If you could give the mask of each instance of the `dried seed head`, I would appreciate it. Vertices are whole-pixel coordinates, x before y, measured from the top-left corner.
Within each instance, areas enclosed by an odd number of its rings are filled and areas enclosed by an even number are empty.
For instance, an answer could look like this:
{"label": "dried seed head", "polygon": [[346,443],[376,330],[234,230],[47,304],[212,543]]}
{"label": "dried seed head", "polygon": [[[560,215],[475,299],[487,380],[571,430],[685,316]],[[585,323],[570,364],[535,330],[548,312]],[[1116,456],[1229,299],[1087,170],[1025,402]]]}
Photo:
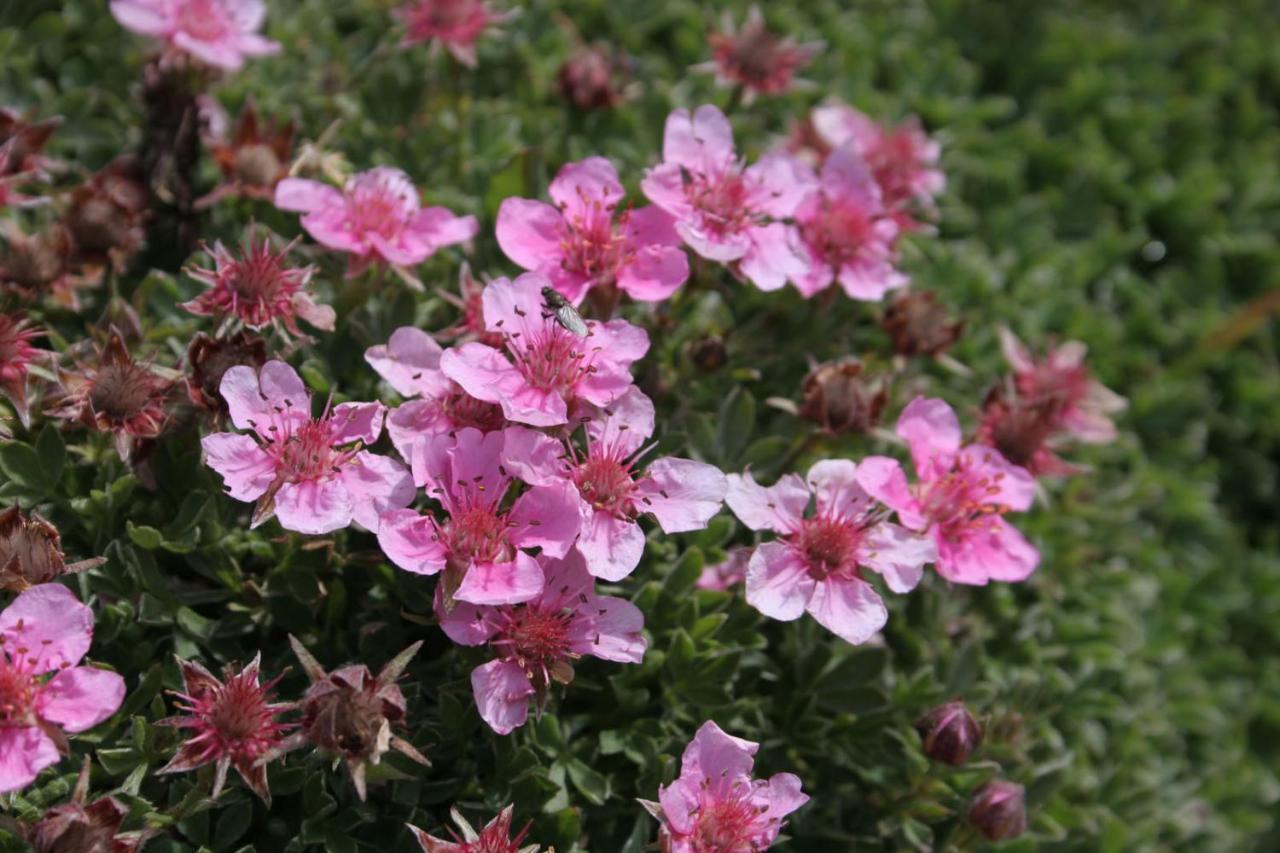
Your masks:
{"label": "dried seed head", "polygon": [[937,356],[952,346],[963,333],[964,321],[953,318],[947,308],[937,302],[936,292],[930,291],[920,291],[902,294],[891,303],[881,319],[881,325],[891,337],[895,351],[902,356]]}
{"label": "dried seed head", "polygon": [[799,414],[833,435],[852,432],[865,433],[878,424],[888,398],[887,382],[882,379],[871,379],[865,375],[863,364],[858,359],[850,357],[816,366],[805,379],[802,388],[803,399],[799,407]]}

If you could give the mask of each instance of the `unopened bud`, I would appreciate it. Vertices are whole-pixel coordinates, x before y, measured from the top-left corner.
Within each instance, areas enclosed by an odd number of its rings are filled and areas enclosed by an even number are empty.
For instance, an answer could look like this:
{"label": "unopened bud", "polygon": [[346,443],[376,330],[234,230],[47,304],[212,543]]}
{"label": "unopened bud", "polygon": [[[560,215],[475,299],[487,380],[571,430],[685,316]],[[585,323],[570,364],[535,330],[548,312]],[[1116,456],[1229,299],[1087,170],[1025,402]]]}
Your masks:
{"label": "unopened bud", "polygon": [[988,783],[978,790],[971,803],[968,815],[970,823],[986,838],[993,841],[1015,839],[1026,831],[1025,792],[1024,786],[1004,780],[998,779]]}
{"label": "unopened bud", "polygon": [[962,701],[956,700],[939,706],[923,715],[915,724],[922,741],[923,752],[931,759],[955,766],[963,765],[981,744],[984,732],[982,727]]}

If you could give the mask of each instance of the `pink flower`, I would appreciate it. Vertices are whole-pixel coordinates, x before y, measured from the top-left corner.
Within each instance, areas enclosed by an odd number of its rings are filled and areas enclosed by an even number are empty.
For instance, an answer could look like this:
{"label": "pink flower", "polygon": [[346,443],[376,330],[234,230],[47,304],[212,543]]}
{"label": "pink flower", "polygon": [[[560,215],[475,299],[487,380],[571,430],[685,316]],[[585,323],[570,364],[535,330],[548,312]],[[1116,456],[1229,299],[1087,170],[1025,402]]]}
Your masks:
{"label": "pink flower", "polygon": [[496,227],[497,241],[508,257],[524,269],[544,274],[564,297],[576,303],[592,288],[617,288],[640,301],[658,301],[668,298],[688,277],[688,263],[670,215],[653,205],[615,214],[625,192],[612,164],[602,157],[594,157],[564,165],[548,189],[555,206],[519,197],[504,200],[499,210]]}
{"label": "pink flower", "polygon": [[461,836],[449,827],[453,841],[436,837],[412,825],[407,825],[425,853],[539,853],[540,846],[536,844],[521,846],[530,829],[531,822],[526,822],[525,826],[513,837],[511,833],[514,805],[508,805],[478,832],[471,825],[458,811],[455,807],[450,810],[453,819],[461,831]]}
{"label": "pink flower", "polygon": [[917,120],[911,119],[894,128],[880,124],[846,104],[835,103],[813,109],[811,120],[818,137],[831,150],[848,144],[867,164],[880,188],[883,201],[904,231],[919,227],[911,213],[915,205],[931,210],[934,198],[946,187],[945,175],[938,167],[941,147],[925,133]]}
{"label": "pink flower", "polygon": [[721,85],[742,87],[746,94],[743,103],[749,103],[754,96],[780,94],[792,89],[796,82],[795,74],[806,67],[823,47],[823,42],[799,44],[791,38],[780,37],[768,29],[758,6],[752,6],[740,30],[735,26],[732,16],[727,12],[723,15],[721,30],[709,36],[714,61],[697,70],[714,70]]}
{"label": "pink flower", "polygon": [[1023,581],[1038,567],[1039,551],[1002,517],[1007,512],[1029,509],[1034,497],[1034,480],[1027,471],[1008,462],[994,448],[978,445],[961,446],[961,430],[954,411],[942,400],[918,397],[904,409],[896,430],[909,446],[919,482],[910,487],[898,461],[885,457],[869,457],[858,464],[857,481],[866,491],[895,510],[905,527],[929,533],[937,546],[937,571],[948,581],[985,586],[990,581]]}
{"label": "pink flower", "polygon": [[205,64],[230,71],[239,70],[247,57],[276,54],[282,49],[279,44],[258,34],[266,15],[266,4],[261,0],[112,0],[110,7],[112,14],[122,26],[138,34],[164,40],[173,48],[189,54]]}
{"label": "pink flower", "polygon": [[336,316],[332,307],[317,305],[307,289],[315,267],[291,267],[286,259],[296,241],[276,251],[266,235],[260,239],[250,230],[237,256],[217,242],[208,250],[214,262],[214,269],[187,267],[187,274],[210,288],[180,306],[196,316],[234,318],[255,331],[279,320],[293,335],[301,335],[295,319],[300,317],[318,329],[332,332]]}
{"label": "pink flower", "polygon": [[1088,349],[1082,342],[1070,341],[1048,350],[1043,359],[1036,360],[1022,342],[1009,329],[1000,329],[1002,349],[1007,361],[1014,371],[1014,381],[1018,397],[1029,405],[1048,406],[1055,411],[1055,428],[1085,443],[1107,443],[1114,440],[1117,433],[1110,415],[1126,408],[1127,401],[1094,379],[1084,361]]}
{"label": "pink flower", "polygon": [[444,600],[451,605],[454,599],[477,604],[505,604],[529,600],[541,593],[543,578],[536,560],[523,549],[538,548],[546,555],[563,558],[570,550],[579,531],[578,504],[570,484],[535,485],[509,504],[503,500],[516,482],[504,432],[483,433],[470,427],[453,433],[430,436],[417,443],[412,461],[415,482],[426,487],[427,494],[441,505],[445,515],[441,519],[406,508],[383,514],[377,536],[382,550],[395,565],[407,571],[430,576],[446,570],[443,585]]}
{"label": "pink flower", "polygon": [[459,217],[443,207],[421,207],[417,192],[406,172],[390,167],[378,167],[350,177],[341,191],[329,185],[306,179],[286,178],[277,185],[274,204],[282,210],[301,212],[303,228],[321,244],[353,255],[350,273],[355,276],[377,260],[403,268],[420,264],[442,247],[471,240],[478,232],[478,224],[474,216]]}
{"label": "pink flower", "polygon": [[[125,681],[117,674],[92,667],[78,665],[90,647],[94,620],[92,611],[63,586],[51,583],[34,586],[17,596],[0,615],[0,635],[2,650],[0,665],[0,792],[19,790],[32,782],[41,770],[58,762],[62,732],[79,733],[100,724],[118,709],[125,695]],[[55,673],[50,679],[41,678],[47,673]]]}
{"label": "pink flower", "polygon": [[[823,626],[852,644],[863,643],[882,629],[888,618],[884,602],[863,575],[865,568],[879,573],[893,592],[906,594],[918,584],[925,564],[935,559],[935,549],[929,540],[885,520],[885,514],[858,483],[859,466],[849,460],[825,460],[812,465],[805,480],[791,473],[767,489],[756,484],[749,474],[730,476],[727,503],[744,524],[754,530],[773,530],[781,538],[757,546],[746,573],[746,601],[769,617],[787,621],[796,619],[806,610]],[[813,515],[805,515],[812,494],[817,504]]]}
{"label": "pink flower", "polygon": [[643,444],[654,431],[654,408],[652,402],[634,387],[587,425],[587,449],[581,454],[564,442],[526,428],[510,428],[506,440],[511,469],[527,482],[540,485],[568,484],[577,496],[582,523],[576,548],[584,557],[590,574],[608,581],[617,581],[629,575],[639,563],[645,544],[645,534],[635,519],[642,513],[652,514],[667,534],[703,529],[719,510],[727,488],[727,480],[719,468],[694,460],[666,457],[651,462],[644,471],[636,471]]}
{"label": "pink flower", "polygon": [[551,681],[568,685],[574,674],[572,662],[585,655],[619,663],[639,663],[648,645],[642,633],[644,616],[634,604],[624,599],[595,595],[593,581],[580,554],[572,553],[564,559],[541,558],[533,565],[546,576],[540,593],[525,603],[490,608],[461,603],[446,613],[442,594],[437,590],[437,613],[443,630],[456,643],[473,646],[487,643],[499,657],[473,670],[471,681],[480,716],[498,733],[505,735],[526,723],[529,697],[533,697],[540,711],[545,705]]}
{"label": "pink flower", "polygon": [[395,330],[386,345],[377,345],[366,350],[365,359],[392,388],[404,397],[414,398],[391,411],[387,419],[387,429],[393,444],[402,457],[411,460],[415,455],[414,444],[423,438],[471,426],[484,432],[502,429],[507,424],[500,406],[473,398],[439,369],[442,349],[430,335],[414,327],[405,326]]}
{"label": "pink flower", "polygon": [[781,221],[793,216],[813,185],[812,175],[797,161],[782,152],[767,155],[748,168],[735,155],[732,126],[722,112],[714,106],[703,105],[691,116],[686,109],[677,109],[667,116],[662,164],[649,170],[641,185],[650,200],[676,218],[676,231],[688,246],[704,258],[730,265],[764,291],[782,288],[788,279],[803,275],[807,267],[795,250],[795,228]]}
{"label": "pink flower", "polygon": [[482,33],[491,26],[509,20],[513,12],[496,13],[482,0],[412,0],[396,11],[396,17],[404,23],[407,31],[400,45],[406,47],[430,41],[433,48],[443,45],[456,60],[466,66],[474,68],[477,64],[475,44]]}
{"label": "pink flower", "polygon": [[744,582],[748,565],[754,549],[740,546],[729,549],[724,560],[719,563],[706,566],[696,582],[696,588],[724,592]]}
{"label": "pink flower", "polygon": [[488,285],[483,293],[483,312],[487,330],[504,335],[506,355],[485,343],[471,342],[445,352],[440,361],[441,370],[475,398],[500,404],[508,420],[541,427],[568,423],[571,407],[583,403],[606,407],[633,386],[629,366],[647,352],[650,343],[645,331],[623,320],[587,321],[588,334],[583,338],[563,328],[548,310],[541,290],[551,283],[538,273],[524,273],[513,282],[501,277]]}
{"label": "pink flower", "polygon": [[809,798],[802,792],[800,779],[792,773],[778,773],[766,781],[751,778],[758,743],[728,735],[713,721],[707,721],[699,729],[682,756],[681,775],[670,785],[659,789],[659,803],[642,802],[662,823],[660,839],[664,853],[707,853],[723,851],[763,851],[772,845],[777,838],[786,816],[805,804]]}
{"label": "pink flower", "polygon": [[29,426],[29,411],[27,399],[27,385],[29,366],[42,352],[32,345],[32,341],[44,333],[38,329],[33,328],[24,316],[4,313],[0,313],[0,393],[9,399],[23,424]]}
{"label": "pink flower", "polygon": [[284,528],[306,534],[323,534],[348,526],[353,520],[376,532],[380,513],[409,505],[415,491],[408,471],[398,461],[362,449],[378,440],[386,408],[379,403],[344,403],[325,411],[320,418],[311,417],[309,396],[298,374],[284,362],[268,361],[259,372],[246,365],[235,365],[225,372],[220,388],[234,426],[251,433],[216,432],[201,440],[209,465],[223,477],[227,493],[236,500],[258,502],[251,525],[255,527],[275,514]]}
{"label": "pink flower", "polygon": [[228,770],[233,766],[244,781],[269,807],[271,802],[266,765],[258,760],[281,744],[284,732],[297,724],[280,722],[276,717],[293,708],[292,704],[274,704],[271,690],[281,675],[262,685],[259,680],[260,654],[237,674],[228,668],[222,681],[197,662],[178,659],[184,690],[176,694],[182,715],[162,720],[159,724],[188,730],[192,733],[165,767],[157,772],[163,774],[189,771],[215,762],[215,775],[211,796],[216,798],[224,786]]}
{"label": "pink flower", "polygon": [[899,232],[898,226],[882,206],[880,191],[863,161],[847,146],[838,149],[828,157],[821,170],[819,185],[803,202],[795,215],[802,252],[808,260],[808,269],[792,280],[803,295],[809,297],[837,282],[851,298],[869,301],[881,300],[888,291],[908,285],[909,278],[894,267],[894,245]]}

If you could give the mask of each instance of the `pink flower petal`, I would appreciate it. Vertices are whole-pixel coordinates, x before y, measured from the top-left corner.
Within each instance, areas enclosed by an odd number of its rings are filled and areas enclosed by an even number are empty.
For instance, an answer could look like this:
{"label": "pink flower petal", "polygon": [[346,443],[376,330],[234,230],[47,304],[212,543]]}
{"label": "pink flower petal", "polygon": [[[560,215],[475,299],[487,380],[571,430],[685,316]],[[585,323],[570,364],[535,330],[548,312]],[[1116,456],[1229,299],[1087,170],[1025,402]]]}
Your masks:
{"label": "pink flower petal", "polygon": [[810,499],[810,491],[802,479],[793,473],[782,476],[775,485],[767,488],[758,485],[748,470],[741,475],[728,474],[725,502],[738,518],[751,530],[770,530],[781,533],[789,532],[797,527],[802,520]]}
{"label": "pink flower petal", "polygon": [[462,582],[454,594],[456,600],[481,605],[494,605],[513,604],[531,600],[544,590],[544,575],[536,559],[522,551],[517,551],[512,561],[501,563],[473,563],[467,569]]}
{"label": "pink flower petal", "polygon": [[54,742],[38,727],[0,728],[0,793],[19,790],[33,782],[42,770],[57,763],[60,757]]}
{"label": "pink flower petal", "polygon": [[513,281],[500,277],[486,286],[482,294],[483,313],[488,331],[512,335],[518,332],[524,335],[536,334],[547,326],[543,318],[545,300],[540,291],[551,284],[545,277],[536,273],[524,273]]}
{"label": "pink flower petal", "polygon": [[749,603],[766,616],[783,621],[791,621],[801,616],[815,591],[815,581],[793,549],[780,541],[765,542],[757,547],[748,565],[746,577],[746,598]]}
{"label": "pink flower petal", "polygon": [[634,299],[641,301],[657,302],[669,298],[689,277],[688,259],[684,252],[672,246],[648,245],[637,250],[631,260],[618,270],[617,286]]}
{"label": "pink flower petal", "polygon": [[382,514],[376,527],[379,546],[385,555],[400,569],[418,574],[434,575],[446,567],[447,551],[441,542],[434,520],[411,509],[395,509]]}
{"label": "pink flower petal", "polygon": [[872,499],[857,481],[857,466],[849,459],[831,459],[817,462],[808,471],[806,479],[816,498],[816,507],[819,513],[837,512],[848,517],[855,517],[866,511],[872,503]]}
{"label": "pink flower petal", "polygon": [[566,450],[563,443],[539,431],[517,426],[505,428],[502,455],[503,465],[522,481],[531,485],[554,485],[567,478]]}
{"label": "pink flower petal", "polygon": [[774,222],[766,225],[753,227],[748,230],[750,246],[740,261],[742,273],[760,290],[773,291],[784,287],[788,280],[804,275],[808,269],[808,265],[797,249],[799,241],[793,227],[780,222]]}
{"label": "pink flower petal", "polygon": [[589,622],[590,630],[586,632],[570,632],[571,649],[578,654],[589,655],[605,660],[621,663],[641,663],[648,645],[643,635],[644,616],[639,608],[631,602],[619,598],[596,596],[590,603],[591,618]]}
{"label": "pink flower petal", "polygon": [[708,720],[700,727],[682,755],[681,775],[711,779],[723,778],[731,780],[750,775],[758,747],[757,743],[727,734],[713,721]]}
{"label": "pink flower petal", "polygon": [[379,402],[350,402],[337,405],[330,415],[331,443],[336,446],[359,441],[367,445],[376,442],[381,433],[385,407]]}
{"label": "pink flower petal", "polygon": [[354,509],[351,496],[342,480],[336,478],[324,481],[308,480],[295,483],[286,483],[280,487],[275,499],[275,515],[284,529],[306,534],[322,534],[346,527],[351,523]]}
{"label": "pink flower petal", "polygon": [[597,204],[604,207],[614,207],[622,199],[625,193],[615,168],[606,158],[596,156],[565,164],[551,183],[548,192],[553,201],[564,213],[565,218],[571,222],[589,212],[592,206]]}
{"label": "pink flower petal", "polygon": [[725,170],[733,161],[735,156],[732,126],[722,112],[713,105],[705,105],[698,108],[691,117],[686,109],[676,109],[667,117],[664,134],[663,158],[666,163],[673,163],[695,172],[713,174]]}
{"label": "pink flower petal", "polygon": [[408,469],[399,462],[386,456],[361,451],[342,470],[340,477],[352,500],[352,515],[355,521],[368,530],[375,532],[379,529],[381,515],[391,510],[405,507],[413,502],[416,492],[415,485]]}
{"label": "pink flower petal", "polygon": [[0,615],[0,635],[3,639],[3,651],[12,662],[22,658],[34,673],[50,672],[77,665],[88,650],[91,643],[94,620],[92,610],[78,600],[70,590],[56,583],[48,583],[31,587],[20,594]]}
{"label": "pink flower petal", "polygon": [[223,432],[211,434],[202,438],[201,445],[205,452],[207,464],[223,478],[227,494],[234,499],[242,501],[254,501],[265,493],[276,477],[276,465],[274,459],[262,449],[249,435]]}
{"label": "pink flower petal", "polygon": [[791,155],[783,153],[772,153],[764,156],[744,171],[744,177],[753,190],[751,202],[753,208],[778,219],[784,219],[793,216],[802,201],[819,187],[817,179],[805,165]]}
{"label": "pink flower petal", "polygon": [[633,521],[616,518],[610,513],[598,510],[583,502],[582,529],[576,545],[593,575],[609,582],[617,582],[631,574],[639,563],[645,547],[645,536],[639,525]]}
{"label": "pink flower petal", "polygon": [[320,210],[345,208],[345,200],[341,192],[334,187],[317,181],[297,178],[285,178],[276,185],[274,205],[281,210],[306,213]]}
{"label": "pink flower petal", "polygon": [[833,575],[816,584],[806,609],[819,623],[849,643],[858,644],[865,642],[881,630],[887,621],[887,611],[881,598],[869,584],[859,579],[836,579]]}
{"label": "pink flower petal", "polygon": [[97,725],[112,716],[121,705],[126,691],[124,679],[116,673],[91,667],[74,667],[58,672],[40,691],[37,708],[41,718],[58,724],[67,731],[74,733],[84,731]]}
{"label": "pink flower petal", "polygon": [[573,545],[580,528],[579,499],[576,488],[570,483],[562,481],[551,485],[534,486],[517,499],[509,515],[510,525],[509,540],[518,547],[540,547],[543,553],[556,558],[563,558]]}
{"label": "pink flower petal", "polygon": [[141,35],[165,38],[172,26],[172,20],[167,8],[150,3],[136,2],[129,0],[112,0],[110,7],[111,14],[125,28]]}
{"label": "pink flower petal", "polygon": [[551,265],[558,265],[563,255],[561,244],[565,230],[564,218],[557,209],[543,202],[520,198],[506,198],[500,206],[495,227],[495,234],[501,249],[512,262],[527,270],[538,270]]}
{"label": "pink flower petal", "polygon": [[896,511],[903,524],[914,530],[921,530],[929,523],[923,515],[919,502],[912,493],[900,463],[890,457],[872,456],[864,459],[857,465],[856,477],[859,484],[870,495]]}
{"label": "pink flower petal", "polygon": [[895,431],[907,442],[918,474],[926,480],[933,479],[949,470],[962,440],[960,425],[954,411],[944,401],[934,398],[917,397],[902,411]]}
{"label": "pink flower petal", "polygon": [[506,418],[512,421],[537,426],[553,426],[567,422],[567,406],[558,394],[537,389],[528,384],[517,368],[498,351],[481,343],[469,342],[445,351],[441,360],[441,370],[451,379],[459,384],[470,395],[480,400],[500,404]]}
{"label": "pink flower petal", "polygon": [[471,680],[475,699],[481,718],[498,734],[505,735],[524,724],[528,714],[528,699],[535,691],[520,666],[513,662],[494,660],[473,670]]}
{"label": "pink flower petal", "polygon": [[1009,582],[1020,582],[1030,576],[1038,566],[1040,557],[1038,550],[1015,528],[1002,518],[991,518],[959,540],[947,539],[940,531],[934,531],[938,552],[937,570],[945,579],[957,583],[984,585],[990,580]]}
{"label": "pink flower petal", "polygon": [[729,487],[728,479],[718,468],[698,461],[669,457],[664,457],[653,462],[648,468],[644,477],[636,485],[636,496],[639,508],[654,515],[665,533],[669,534],[704,529],[711,518],[719,512]]}
{"label": "pink flower petal", "polygon": [[677,248],[681,241],[679,235],[675,229],[675,220],[671,214],[655,204],[630,210],[625,216],[622,222],[628,244],[635,249],[653,245]]}
{"label": "pink flower petal", "polygon": [[426,247],[428,256],[441,248],[465,242],[474,238],[480,229],[477,219],[472,215],[459,216],[445,208],[436,206],[426,208],[415,214],[408,224],[406,231],[414,240]]}
{"label": "pink flower petal", "polygon": [[682,218],[692,215],[693,208],[686,193],[681,168],[676,164],[663,164],[650,169],[642,180],[641,188],[647,198],[668,215]]}
{"label": "pink flower petal", "polygon": [[1007,461],[995,449],[980,445],[971,445],[962,449],[959,454],[972,473],[986,481],[987,491],[983,503],[1002,506],[1014,511],[1024,511],[1030,508],[1034,501],[1036,488],[1034,477],[1023,468]]}
{"label": "pink flower petal", "polygon": [[450,391],[450,382],[439,369],[442,349],[432,336],[416,327],[403,326],[393,332],[387,344],[370,347],[365,351],[365,361],[394,389],[404,397],[420,395],[429,397],[441,395]]}
{"label": "pink flower petal", "polygon": [[462,601],[455,601],[453,608],[446,612],[443,606],[443,592],[441,584],[437,584],[435,609],[441,628],[454,643],[466,646],[474,646],[483,645],[497,632],[498,624],[488,616],[493,610]]}
{"label": "pink flower petal", "polygon": [[923,566],[937,560],[936,546],[933,539],[891,523],[883,522],[876,525],[865,534],[858,556],[858,561],[881,575],[894,593],[905,593],[914,589],[923,576]]}

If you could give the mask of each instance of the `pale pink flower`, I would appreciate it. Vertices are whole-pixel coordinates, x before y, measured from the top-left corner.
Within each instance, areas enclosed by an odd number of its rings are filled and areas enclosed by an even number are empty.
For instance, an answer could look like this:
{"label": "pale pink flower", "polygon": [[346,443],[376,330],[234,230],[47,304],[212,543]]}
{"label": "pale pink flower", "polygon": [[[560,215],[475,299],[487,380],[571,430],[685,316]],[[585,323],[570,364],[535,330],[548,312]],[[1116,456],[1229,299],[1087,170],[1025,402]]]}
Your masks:
{"label": "pale pink flower", "polygon": [[1019,398],[1030,405],[1048,406],[1055,410],[1055,428],[1076,440],[1088,443],[1107,443],[1113,441],[1118,433],[1110,415],[1126,408],[1128,401],[1094,379],[1084,361],[1088,349],[1082,342],[1070,341],[1049,349],[1042,359],[1037,360],[1019,339],[1008,329],[1000,329],[1002,351],[1014,372],[1014,383]]}
{"label": "pale pink flower", "polygon": [[50,582],[24,590],[0,615],[0,750],[0,793],[21,789],[32,782],[43,769],[57,762],[66,745],[63,732],[78,733],[93,727],[110,717],[119,707],[125,695],[125,682],[118,674],[79,664],[91,645],[94,614],[65,587]]}
{"label": "pale pink flower", "polygon": [[593,581],[580,554],[571,553],[563,559],[539,558],[534,567],[546,576],[540,593],[525,603],[494,607],[479,607],[464,603],[446,611],[441,593],[437,591],[436,608],[442,629],[456,643],[473,646],[487,643],[498,658],[473,670],[471,680],[479,714],[495,732],[505,735],[526,723],[531,696],[540,712],[544,708],[551,682],[569,685],[574,675],[573,662],[585,655],[619,663],[640,663],[648,646],[643,634],[643,615],[637,606],[623,599],[594,594]]}
{"label": "pale pink flower", "polygon": [[694,69],[714,71],[720,84],[726,86],[740,86],[745,93],[744,102],[749,104],[756,95],[774,95],[786,92],[797,84],[796,73],[807,67],[823,46],[822,42],[797,43],[793,38],[780,36],[769,30],[758,6],[752,6],[741,28],[737,27],[730,12],[724,12],[720,31],[711,34],[708,38],[714,61]]}
{"label": "pale pink flower", "polygon": [[353,255],[350,274],[359,274],[371,264],[380,261],[400,267],[410,267],[421,263],[441,248],[470,240],[479,232],[475,216],[457,216],[441,206],[422,208],[418,193],[408,175],[397,168],[378,167],[351,176],[341,191],[327,184],[300,178],[285,178],[276,186],[275,205],[282,210],[302,212],[302,227],[323,246]]}
{"label": "pale pink flower", "polygon": [[642,514],[652,514],[667,534],[703,529],[719,510],[728,485],[724,474],[712,465],[687,459],[663,457],[642,467],[639,460],[654,429],[654,404],[634,387],[586,425],[586,452],[580,453],[569,443],[523,427],[509,429],[506,440],[511,469],[526,482],[541,485],[568,484],[577,496],[582,523],[576,548],[584,557],[590,574],[608,581],[617,581],[629,575],[638,564],[644,550],[645,534],[635,519]]}
{"label": "pale pink flower", "polygon": [[344,403],[326,410],[318,419],[311,416],[310,398],[296,371],[281,361],[269,361],[258,371],[246,365],[235,365],[225,372],[220,388],[234,426],[249,433],[219,432],[201,440],[209,465],[223,477],[225,491],[236,500],[257,502],[252,525],[257,526],[275,514],[284,528],[302,533],[322,534],[346,527],[354,521],[376,532],[380,513],[409,505],[414,496],[412,477],[399,461],[362,449],[378,440],[386,409],[379,403]]}
{"label": "pale pink flower", "polygon": [[443,45],[458,62],[473,68],[477,65],[475,44],[486,29],[512,18],[513,12],[496,12],[483,0],[411,0],[394,13],[407,29],[401,44],[402,48],[430,41],[433,50]]}
{"label": "pale pink flower", "polygon": [[277,718],[294,707],[291,703],[275,703],[271,692],[280,675],[264,684],[260,682],[260,654],[238,672],[228,666],[221,680],[197,662],[177,659],[184,685],[182,691],[173,693],[179,701],[180,715],[162,720],[158,724],[187,730],[190,734],[166,766],[156,772],[163,774],[191,771],[210,763],[215,763],[214,781],[210,794],[216,798],[224,787],[229,768],[234,767],[245,783],[270,807],[271,799],[265,762],[259,760],[281,744],[285,732],[297,724],[280,722]]}
{"label": "pale pink flower", "polygon": [[554,205],[530,199],[507,198],[499,209],[496,226],[496,240],[509,258],[524,269],[544,274],[564,297],[577,304],[592,288],[617,288],[641,302],[666,300],[688,277],[688,263],[670,215],[654,205],[616,213],[625,191],[611,162],[599,156],[564,165],[548,189]]}
{"label": "pale pink flower", "polygon": [[541,847],[537,844],[522,846],[531,826],[530,821],[512,837],[511,833],[514,805],[509,805],[477,832],[455,807],[451,809],[451,816],[461,831],[461,835],[452,828],[447,829],[453,841],[433,836],[411,824],[407,826],[425,853],[539,853]]}
{"label": "pale pink flower", "polygon": [[471,426],[484,432],[503,429],[507,422],[499,405],[472,397],[458,384],[444,375],[439,366],[443,350],[430,334],[406,325],[394,331],[387,344],[370,347],[365,353],[365,359],[388,384],[408,401],[391,410],[387,418],[387,429],[393,444],[402,457],[411,460],[415,456],[414,444],[427,437]]}
{"label": "pale pink flower", "polygon": [[685,109],[674,110],[666,120],[662,164],[649,170],[641,185],[648,198],[676,219],[676,231],[688,246],[704,258],[728,265],[763,290],[775,290],[806,271],[805,261],[797,255],[795,228],[782,221],[794,215],[814,183],[809,170],[785,153],[770,153],[748,168],[735,154],[732,126],[719,108],[706,104],[691,114]]}
{"label": "pale pink flower", "polygon": [[751,777],[758,743],[728,735],[713,721],[706,721],[683,752],[680,776],[668,786],[659,788],[659,803],[641,802],[662,823],[660,841],[664,853],[704,853],[764,851],[775,842],[787,816],[805,804],[809,798],[801,789],[801,780],[792,773],[779,773],[766,780]]}
{"label": "pale pink flower", "polygon": [[1006,512],[1028,510],[1034,498],[1035,481],[1026,470],[1010,463],[991,447],[976,445],[962,446],[961,430],[954,411],[942,400],[918,397],[904,409],[896,430],[909,446],[918,479],[914,486],[909,485],[900,464],[892,458],[873,456],[858,464],[857,481],[866,491],[895,510],[905,527],[930,534],[937,547],[936,569],[948,581],[985,586],[990,580],[1015,582],[1025,580],[1038,566],[1040,554],[1034,546],[1002,517]]}
{"label": "pale pink flower", "polygon": [[812,124],[818,138],[831,150],[848,144],[866,162],[880,189],[883,202],[904,231],[919,227],[912,214],[918,207],[930,212],[936,197],[945,189],[947,179],[939,167],[940,145],[925,133],[918,120],[912,118],[895,127],[880,124],[854,108],[841,103],[831,103],[814,109],[811,115]]}
{"label": "pale pink flower", "polygon": [[266,15],[266,4],[261,0],[112,0],[110,7],[112,14],[122,26],[136,33],[165,41],[174,49],[189,54],[207,65],[233,71],[242,67],[246,58],[279,53],[281,45],[258,34]]}
{"label": "pale pink flower", "polygon": [[194,299],[180,306],[196,316],[233,318],[255,331],[278,321],[294,335],[301,335],[296,319],[301,318],[320,330],[333,331],[336,316],[333,308],[317,304],[307,290],[315,267],[295,267],[288,264],[288,255],[297,240],[279,249],[273,247],[269,237],[257,235],[250,229],[238,253],[232,253],[218,241],[206,249],[215,264],[213,269],[187,267],[187,275],[209,287]]}
{"label": "pale pink flower", "polygon": [[439,363],[443,372],[476,398],[501,405],[507,420],[542,427],[568,423],[572,408],[584,403],[606,407],[633,386],[630,366],[647,352],[650,343],[644,330],[620,319],[603,323],[587,319],[588,335],[581,337],[562,327],[547,307],[541,290],[551,283],[538,273],[525,273],[513,282],[501,277],[486,286],[483,296],[483,312],[487,331],[503,334],[506,354],[484,343],[470,342],[444,352]]}
{"label": "pale pink flower", "polygon": [[[843,459],[819,461],[810,468],[806,480],[789,473],[768,489],[757,485],[749,473],[730,476],[727,504],[748,528],[778,532],[780,538],[757,546],[748,565],[746,577],[746,601],[771,618],[790,621],[808,611],[820,624],[852,644],[863,643],[881,630],[887,620],[887,609],[875,589],[863,576],[866,569],[879,573],[893,593],[908,593],[920,582],[924,565],[936,558],[933,542],[885,519],[887,515],[857,482],[859,465]],[[816,507],[812,515],[805,515],[812,494]]]}
{"label": "pale pink flower", "polygon": [[542,591],[543,577],[536,560],[525,549],[538,548],[546,555],[563,558],[571,549],[579,529],[578,502],[570,484],[533,485],[510,504],[503,500],[516,483],[504,432],[483,433],[472,428],[427,437],[414,445],[413,478],[443,508],[443,516],[423,515],[409,508],[383,514],[377,536],[382,550],[396,566],[416,574],[433,575],[444,570],[443,591],[446,602],[461,601],[477,604],[504,604],[530,600]]}
{"label": "pale pink flower", "polygon": [[809,297],[837,282],[852,299],[878,301],[890,291],[907,285],[910,279],[895,267],[894,245],[900,229],[883,206],[879,189],[863,161],[846,145],[834,151],[822,166],[818,187],[806,198],[795,214],[801,252],[808,260],[807,270],[791,280],[803,295]]}
{"label": "pale pink flower", "polygon": [[705,566],[696,583],[696,588],[723,592],[745,582],[746,573],[754,548],[740,546],[729,549],[724,560],[719,563]]}

